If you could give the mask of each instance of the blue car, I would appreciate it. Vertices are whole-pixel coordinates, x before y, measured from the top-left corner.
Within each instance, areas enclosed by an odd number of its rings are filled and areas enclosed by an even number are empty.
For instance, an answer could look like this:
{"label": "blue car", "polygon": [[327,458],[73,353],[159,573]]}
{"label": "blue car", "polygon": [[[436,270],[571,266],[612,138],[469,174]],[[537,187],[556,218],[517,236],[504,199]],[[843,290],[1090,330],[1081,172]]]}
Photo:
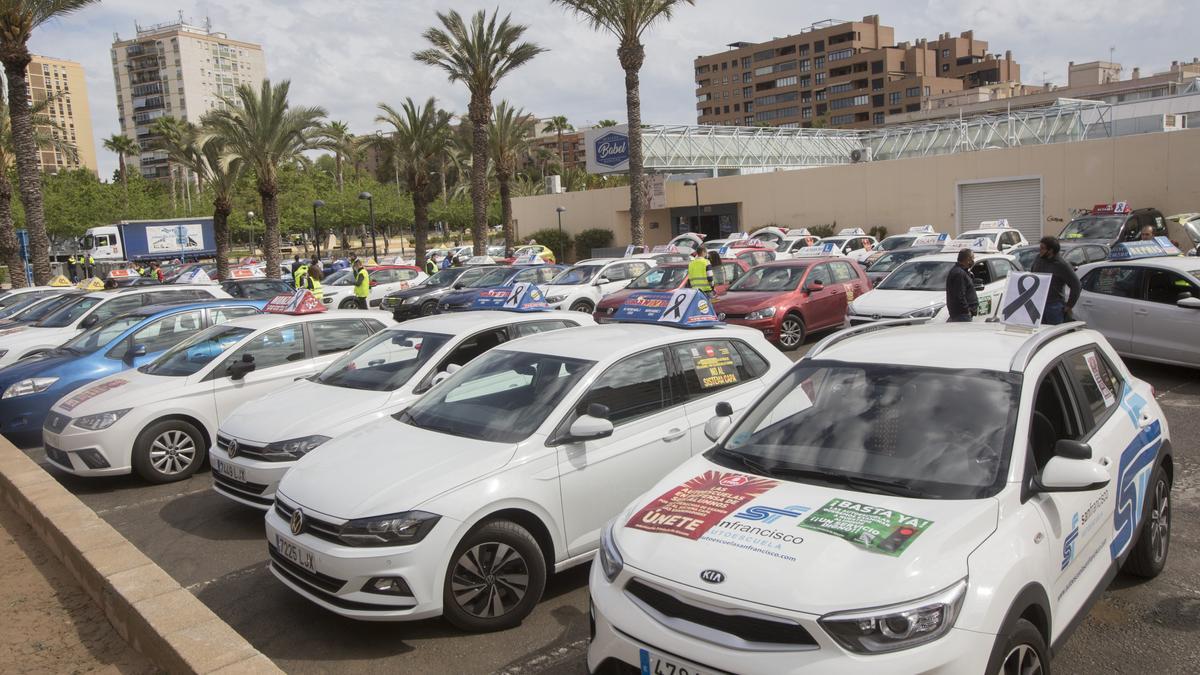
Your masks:
{"label": "blue car", "polygon": [[459,290],[447,294],[439,301],[437,312],[443,313],[469,310],[481,291],[487,289],[506,288],[518,283],[546,284],[567,267],[563,265],[553,264],[541,264],[539,265],[505,266],[491,267],[484,274],[469,281]]}
{"label": "blue car", "polygon": [[144,364],[186,338],[205,328],[239,317],[257,313],[265,306],[266,300],[216,300],[208,302],[150,305],[109,319],[83,332],[49,353],[29,358],[0,369],[0,432],[12,442],[25,445],[40,444],[43,422],[50,408],[65,395],[78,387],[115,373]]}

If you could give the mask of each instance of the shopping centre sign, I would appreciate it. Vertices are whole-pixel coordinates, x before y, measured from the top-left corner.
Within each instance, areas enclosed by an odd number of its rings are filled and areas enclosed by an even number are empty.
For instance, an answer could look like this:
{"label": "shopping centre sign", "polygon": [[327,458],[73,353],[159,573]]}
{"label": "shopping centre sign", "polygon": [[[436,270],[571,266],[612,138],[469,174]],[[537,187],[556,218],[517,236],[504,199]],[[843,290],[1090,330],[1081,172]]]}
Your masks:
{"label": "shopping centre sign", "polygon": [[587,161],[587,172],[592,173],[624,172],[629,170],[629,142],[626,124],[621,126],[585,130],[585,142]]}

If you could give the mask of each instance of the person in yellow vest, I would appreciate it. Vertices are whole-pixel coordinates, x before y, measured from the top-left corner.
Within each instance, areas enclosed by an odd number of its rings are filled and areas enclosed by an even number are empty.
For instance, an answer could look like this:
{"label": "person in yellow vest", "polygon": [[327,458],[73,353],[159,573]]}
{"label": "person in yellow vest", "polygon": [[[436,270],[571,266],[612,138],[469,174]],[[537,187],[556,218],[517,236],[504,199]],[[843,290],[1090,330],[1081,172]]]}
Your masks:
{"label": "person in yellow vest", "polygon": [[710,261],[706,258],[706,252],[703,247],[698,247],[693,253],[693,257],[688,266],[688,281],[690,287],[703,293],[711,298],[713,291],[713,274]]}
{"label": "person in yellow vest", "polygon": [[140,263],[138,263],[136,269],[137,274],[141,277],[147,277],[147,270],[145,266]]}
{"label": "person in yellow vest", "polygon": [[84,261],[84,277],[89,278],[93,276],[95,261],[92,255],[89,253]]}
{"label": "person in yellow vest", "polygon": [[430,276],[433,276],[438,271],[438,267],[437,263],[433,260],[434,256],[430,255],[432,256],[427,257],[424,266],[425,273]]}
{"label": "person in yellow vest", "polygon": [[304,278],[308,272],[308,265],[301,260],[294,265],[292,270],[293,282],[293,286],[298,290],[304,286]]}
{"label": "person in yellow vest", "polygon": [[308,266],[302,280],[303,287],[308,289],[318,301],[323,300],[323,293],[321,281],[323,277],[320,267],[316,266]]}
{"label": "person in yellow vest", "polygon": [[355,259],[353,263],[354,277],[355,281],[354,288],[354,295],[358,309],[367,309],[370,286],[369,274],[363,265],[361,260]]}
{"label": "person in yellow vest", "polygon": [[68,257],[68,275],[72,283],[78,282],[79,269],[78,271],[79,261],[76,255],[73,254]]}

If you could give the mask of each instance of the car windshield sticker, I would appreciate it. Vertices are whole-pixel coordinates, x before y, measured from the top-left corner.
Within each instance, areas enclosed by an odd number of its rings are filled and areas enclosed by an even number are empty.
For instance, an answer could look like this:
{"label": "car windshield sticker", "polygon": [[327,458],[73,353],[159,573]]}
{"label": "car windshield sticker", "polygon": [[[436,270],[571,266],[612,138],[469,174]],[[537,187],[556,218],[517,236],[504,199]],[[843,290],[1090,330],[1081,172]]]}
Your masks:
{"label": "car windshield sticker", "polygon": [[69,412],[83,403],[103,393],[127,384],[129,380],[121,379],[114,379],[88,388],[77,394],[61,402],[59,406],[61,409]]}
{"label": "car windshield sticker", "polygon": [[1094,352],[1087,352],[1084,357],[1094,381],[1102,396],[1106,408],[1112,406],[1116,400],[1115,395],[1109,384],[1102,375],[1098,355]]}
{"label": "car windshield sticker", "polygon": [[736,473],[707,471],[702,474],[670,490],[648,504],[632,516],[626,524],[630,528],[673,535],[694,540],[698,539],[711,528],[746,503],[760,496],[778,485],[778,481]]}
{"label": "car windshield sticker", "polygon": [[701,388],[706,389],[739,384],[738,376],[736,367],[729,348],[710,345],[705,345],[698,347],[692,347],[691,351],[695,369],[699,378]]}
{"label": "car windshield sticker", "polygon": [[800,523],[800,527],[842,538],[869,550],[898,557],[918,536],[932,525],[931,521],[884,508],[872,506],[842,499],[833,499],[811,514]]}

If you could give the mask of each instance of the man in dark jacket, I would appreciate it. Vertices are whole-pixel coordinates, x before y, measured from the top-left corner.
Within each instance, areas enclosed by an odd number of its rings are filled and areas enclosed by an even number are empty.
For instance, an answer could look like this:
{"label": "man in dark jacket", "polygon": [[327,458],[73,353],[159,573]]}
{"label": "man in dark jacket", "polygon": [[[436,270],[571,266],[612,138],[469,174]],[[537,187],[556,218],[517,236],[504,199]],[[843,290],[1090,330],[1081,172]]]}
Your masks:
{"label": "man in dark jacket", "polygon": [[[1057,237],[1045,236],[1039,241],[1040,247],[1039,254],[1032,264],[1030,272],[1040,274],[1048,274],[1052,277],[1042,321],[1043,325],[1054,325],[1064,323],[1071,320],[1072,309],[1080,297],[1081,285],[1072,265],[1061,258],[1059,254],[1061,247]],[[1069,297],[1064,292],[1064,287],[1069,288]]]}
{"label": "man in dark jacket", "polygon": [[978,306],[978,300],[974,279],[970,271],[975,262],[973,252],[969,249],[961,249],[958,254],[956,263],[948,274],[946,284],[946,305],[950,322],[971,322]]}

